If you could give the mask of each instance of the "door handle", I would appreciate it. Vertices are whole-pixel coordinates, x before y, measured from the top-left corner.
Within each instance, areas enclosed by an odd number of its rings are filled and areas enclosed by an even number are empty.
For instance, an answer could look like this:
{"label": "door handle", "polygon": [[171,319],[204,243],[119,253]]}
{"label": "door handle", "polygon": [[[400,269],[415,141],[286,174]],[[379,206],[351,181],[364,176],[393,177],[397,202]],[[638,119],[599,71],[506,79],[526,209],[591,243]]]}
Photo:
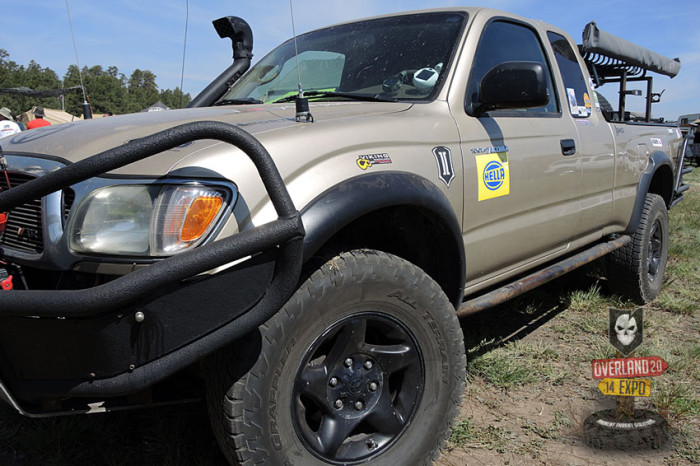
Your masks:
{"label": "door handle", "polygon": [[576,152],[576,147],[575,140],[571,139],[561,139],[563,140],[560,140],[562,155],[567,156],[574,155]]}

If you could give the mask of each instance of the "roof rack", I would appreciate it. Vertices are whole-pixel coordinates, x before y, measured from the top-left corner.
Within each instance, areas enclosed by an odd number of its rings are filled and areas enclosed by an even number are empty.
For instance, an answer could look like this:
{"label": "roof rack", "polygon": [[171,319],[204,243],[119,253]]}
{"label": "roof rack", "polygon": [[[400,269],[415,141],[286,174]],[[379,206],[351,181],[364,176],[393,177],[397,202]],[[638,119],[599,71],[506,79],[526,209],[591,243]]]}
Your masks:
{"label": "roof rack", "polygon": [[583,32],[583,44],[579,45],[579,50],[595,83],[596,88],[608,83],[616,82],[620,83],[620,94],[618,115],[625,115],[625,101],[627,95],[642,95],[640,90],[627,90],[627,81],[647,81],[646,104],[646,114],[645,121],[649,122],[651,118],[651,104],[659,102],[662,93],[652,93],[653,81],[652,76],[647,76],[647,72],[653,72],[674,78],[680,70],[681,65],[679,58],[671,59],[601,30],[595,22],[589,22]]}

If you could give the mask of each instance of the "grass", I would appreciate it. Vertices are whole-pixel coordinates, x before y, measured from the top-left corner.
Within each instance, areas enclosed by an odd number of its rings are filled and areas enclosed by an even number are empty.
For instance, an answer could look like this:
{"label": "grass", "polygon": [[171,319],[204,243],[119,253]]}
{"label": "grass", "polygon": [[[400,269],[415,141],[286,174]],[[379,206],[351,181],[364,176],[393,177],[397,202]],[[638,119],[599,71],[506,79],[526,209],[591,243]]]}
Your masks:
{"label": "grass", "polygon": [[453,429],[448,442],[451,448],[460,447],[483,448],[501,453],[505,453],[509,441],[514,435],[501,428],[491,425],[483,428],[475,426],[471,418],[467,418],[457,422]]}
{"label": "grass", "polygon": [[545,379],[555,382],[557,378],[557,373],[550,361],[559,359],[559,353],[548,344],[540,341],[531,342],[519,340],[494,350],[475,360],[470,366],[470,373],[479,376],[496,385],[505,388],[521,385]]}

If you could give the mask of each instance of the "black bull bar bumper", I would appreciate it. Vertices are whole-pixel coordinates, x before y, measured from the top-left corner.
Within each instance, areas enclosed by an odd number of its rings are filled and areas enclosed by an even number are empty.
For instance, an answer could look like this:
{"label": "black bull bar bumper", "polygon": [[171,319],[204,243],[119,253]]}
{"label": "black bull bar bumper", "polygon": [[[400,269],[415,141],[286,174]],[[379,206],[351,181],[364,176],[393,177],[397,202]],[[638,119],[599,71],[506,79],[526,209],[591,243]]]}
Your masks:
{"label": "black bull bar bumper", "polygon": [[[248,155],[255,165],[278,216],[274,221],[163,260],[102,285],[82,290],[17,290],[0,293],[0,366],[2,381],[16,397],[26,399],[65,396],[117,396],[137,391],[171,375],[250,332],[274,314],[296,289],[301,270],[304,230],[300,216],[269,153],[252,135],[238,128],[221,122],[203,121],[180,125],[103,152],[11,189],[0,193],[0,212],[28,201],[194,140],[213,139],[232,144]],[[197,275],[252,255],[252,259],[213,275]],[[260,288],[259,294],[244,291],[247,286]],[[240,290],[245,297],[237,298]]]}

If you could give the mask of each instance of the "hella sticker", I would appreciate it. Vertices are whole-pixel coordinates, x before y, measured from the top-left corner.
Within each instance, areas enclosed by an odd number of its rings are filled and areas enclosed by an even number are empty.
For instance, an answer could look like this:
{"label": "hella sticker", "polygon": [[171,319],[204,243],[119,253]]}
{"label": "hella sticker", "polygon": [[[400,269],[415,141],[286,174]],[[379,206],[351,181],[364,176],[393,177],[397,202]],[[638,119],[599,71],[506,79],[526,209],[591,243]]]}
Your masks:
{"label": "hella sticker", "polygon": [[477,168],[478,180],[478,201],[482,201],[511,194],[510,193],[510,183],[508,157],[507,151],[497,153],[483,154],[475,156]]}

